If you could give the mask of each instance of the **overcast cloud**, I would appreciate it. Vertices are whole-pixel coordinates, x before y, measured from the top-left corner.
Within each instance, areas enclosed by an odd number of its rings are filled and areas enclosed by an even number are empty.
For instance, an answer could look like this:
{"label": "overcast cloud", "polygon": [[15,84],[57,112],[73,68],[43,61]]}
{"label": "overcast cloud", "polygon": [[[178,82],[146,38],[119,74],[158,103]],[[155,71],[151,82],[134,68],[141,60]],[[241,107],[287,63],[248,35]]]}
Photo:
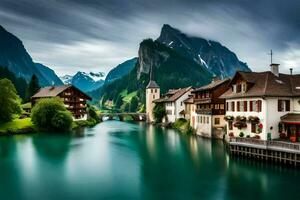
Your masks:
{"label": "overcast cloud", "polygon": [[300,1],[287,0],[283,1],[275,0],[254,1],[242,0],[152,0],[145,1],[139,0],[22,0],[15,1],[9,0],[0,0],[0,24],[10,32],[19,37],[23,42],[28,51],[36,62],[40,62],[54,69],[59,75],[72,74],[79,70],[87,72],[91,71],[98,72],[108,72],[111,68],[124,61],[136,56],[139,44],[144,38],[158,38],[162,24],[169,24],[188,34],[218,41],[236,53],[240,60],[247,62],[252,70],[259,71],[267,70],[270,60],[268,53],[272,48],[274,52],[274,61],[280,63],[283,72],[287,72],[290,67],[294,68],[296,72],[300,73]]}

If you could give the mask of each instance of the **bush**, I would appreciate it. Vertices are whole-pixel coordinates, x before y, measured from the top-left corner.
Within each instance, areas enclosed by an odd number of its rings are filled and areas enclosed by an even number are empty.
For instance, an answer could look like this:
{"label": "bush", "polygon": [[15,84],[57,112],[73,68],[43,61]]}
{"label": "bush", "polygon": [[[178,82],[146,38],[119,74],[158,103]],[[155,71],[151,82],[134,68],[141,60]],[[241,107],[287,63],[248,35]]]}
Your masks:
{"label": "bush", "polygon": [[239,137],[244,137],[244,133],[242,132],[240,132]]}
{"label": "bush", "polygon": [[250,135],[247,135],[246,138],[250,138]]}
{"label": "bush", "polygon": [[96,122],[100,122],[100,119],[96,112],[95,108],[92,106],[88,106],[88,112],[90,119],[92,119],[96,121]]}
{"label": "bush", "polygon": [[62,101],[58,98],[45,98],[47,99],[42,99],[37,102],[37,104],[33,107],[31,115],[31,119],[33,123],[38,129],[46,131],[54,131],[52,130],[60,131],[64,131],[71,128],[72,121],[73,121],[71,113],[66,109]]}
{"label": "bush", "polygon": [[68,111],[58,111],[53,117],[51,121],[51,123],[54,128],[54,129],[64,131],[70,130],[72,125],[73,119],[71,113]]}
{"label": "bush", "polygon": [[155,105],[153,109],[153,113],[155,120],[156,123],[161,123],[163,118],[166,116],[165,106],[162,104],[155,104]]}
{"label": "bush", "polygon": [[189,121],[185,120],[187,119],[179,118],[181,119],[177,119],[172,125],[172,128],[176,129],[183,133],[188,134],[189,134],[193,133],[193,129],[190,125]]}

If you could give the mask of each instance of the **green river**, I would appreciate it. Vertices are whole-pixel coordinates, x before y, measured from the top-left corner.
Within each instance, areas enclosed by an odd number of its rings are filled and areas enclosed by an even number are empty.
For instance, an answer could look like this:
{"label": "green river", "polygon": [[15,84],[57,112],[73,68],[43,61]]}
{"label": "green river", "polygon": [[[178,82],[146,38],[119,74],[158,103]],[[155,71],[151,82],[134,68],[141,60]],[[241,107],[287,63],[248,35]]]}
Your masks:
{"label": "green river", "polygon": [[143,123],[132,123],[116,121],[106,121],[93,128],[82,129],[71,135],[44,134],[22,135],[10,137],[0,137],[0,200],[61,200],[74,199],[78,200],[107,199],[161,199],[170,200],[181,199],[185,200],[192,199],[214,200],[221,199],[232,200],[257,199],[300,199],[300,170],[292,168],[276,166],[243,159],[233,159],[229,157],[222,141],[205,139],[193,136],[182,135],[176,131],[147,125]]}

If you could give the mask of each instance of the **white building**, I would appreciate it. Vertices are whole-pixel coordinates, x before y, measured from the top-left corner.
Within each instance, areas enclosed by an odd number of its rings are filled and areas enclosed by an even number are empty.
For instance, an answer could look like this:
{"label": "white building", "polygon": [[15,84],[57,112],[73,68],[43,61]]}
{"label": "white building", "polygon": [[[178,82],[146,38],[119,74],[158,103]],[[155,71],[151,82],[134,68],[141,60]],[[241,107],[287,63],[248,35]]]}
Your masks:
{"label": "white building", "polygon": [[184,101],[189,98],[193,89],[192,87],[188,87],[186,88],[170,90],[164,95],[161,98],[154,101],[156,103],[162,103],[165,105],[166,115],[165,121],[168,122],[174,123],[177,119],[181,118],[185,118],[185,109],[186,107]]}
{"label": "white building", "polygon": [[237,72],[230,83],[230,89],[221,96],[226,99],[226,110],[227,130],[228,135],[237,137],[241,136],[246,137],[253,137],[264,140],[278,138],[281,132],[289,137],[293,131],[299,138],[300,136],[300,75],[280,74],[278,70],[279,64],[271,64],[271,71],[261,72]]}
{"label": "white building", "polygon": [[146,88],[146,109],[147,121],[151,123],[155,121],[153,114],[153,109],[155,105],[156,104],[152,101],[156,100],[160,98],[160,89],[158,85],[155,81],[151,80],[150,81]]}

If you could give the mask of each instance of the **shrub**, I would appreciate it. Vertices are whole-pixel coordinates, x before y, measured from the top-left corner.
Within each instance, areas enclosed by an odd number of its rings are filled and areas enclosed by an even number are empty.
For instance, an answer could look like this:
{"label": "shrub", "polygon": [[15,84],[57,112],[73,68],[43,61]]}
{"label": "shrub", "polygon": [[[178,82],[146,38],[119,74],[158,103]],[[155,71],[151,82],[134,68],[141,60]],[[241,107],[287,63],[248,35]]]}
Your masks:
{"label": "shrub", "polygon": [[193,129],[190,125],[190,122],[185,119],[181,118],[179,119],[178,119],[172,124],[172,128],[176,129],[185,134],[188,134],[193,133]]}
{"label": "shrub", "polygon": [[240,132],[239,137],[244,137],[244,133],[242,132]]}
{"label": "shrub", "polygon": [[153,113],[155,120],[156,123],[158,123],[162,122],[162,120],[165,116],[166,115],[165,106],[162,104],[155,104],[154,108],[153,109]]}
{"label": "shrub", "polygon": [[250,135],[247,135],[246,138],[250,138]]}
{"label": "shrub", "polygon": [[53,117],[51,121],[51,123],[54,129],[64,131],[70,130],[71,128],[73,119],[71,113],[67,111],[58,111]]}
{"label": "shrub", "polygon": [[96,121],[96,122],[100,122],[100,119],[96,112],[95,108],[92,106],[88,106],[88,112],[90,119],[92,119]]}
{"label": "shrub", "polygon": [[234,137],[234,133],[232,132],[230,132],[229,135],[229,137],[232,137],[230,138]]}
{"label": "shrub", "polygon": [[46,131],[59,130],[64,131],[71,127],[70,126],[64,127],[61,126],[69,125],[70,120],[72,124],[73,118],[72,120],[71,114],[65,107],[62,101],[58,98],[46,98],[38,101],[36,105],[33,107],[31,115],[31,119],[33,123],[38,129]]}

